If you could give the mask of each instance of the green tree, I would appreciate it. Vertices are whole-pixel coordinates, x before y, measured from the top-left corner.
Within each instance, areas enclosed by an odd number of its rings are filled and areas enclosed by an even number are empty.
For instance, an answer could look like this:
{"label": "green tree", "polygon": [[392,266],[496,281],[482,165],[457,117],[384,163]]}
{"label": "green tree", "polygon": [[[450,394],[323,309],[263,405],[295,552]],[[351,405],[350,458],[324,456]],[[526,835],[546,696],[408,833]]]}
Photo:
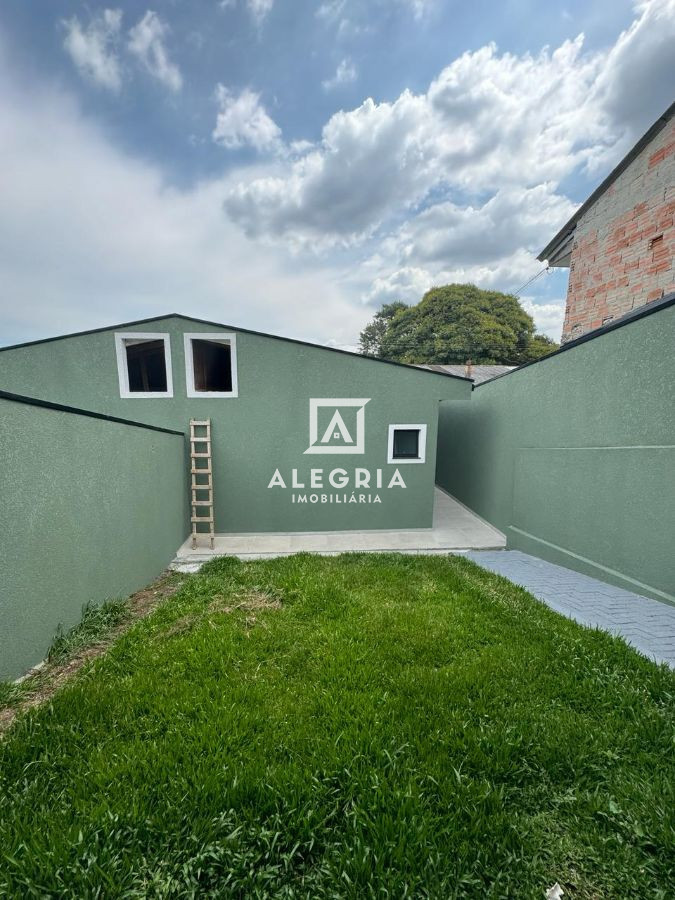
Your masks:
{"label": "green tree", "polygon": [[400,311],[408,309],[407,305],[399,301],[384,305],[375,314],[372,321],[361,331],[359,349],[362,354],[379,357],[381,353],[381,345],[390,323],[394,316]]}
{"label": "green tree", "polygon": [[546,336],[535,334],[534,320],[522,307],[515,296],[495,291],[482,290],[473,285],[452,284],[430,289],[416,306],[407,306],[400,302],[384,305],[361,335],[361,351],[390,360],[411,363],[463,363],[469,358],[475,363],[489,363],[515,365],[535,359],[556,349],[557,345]]}

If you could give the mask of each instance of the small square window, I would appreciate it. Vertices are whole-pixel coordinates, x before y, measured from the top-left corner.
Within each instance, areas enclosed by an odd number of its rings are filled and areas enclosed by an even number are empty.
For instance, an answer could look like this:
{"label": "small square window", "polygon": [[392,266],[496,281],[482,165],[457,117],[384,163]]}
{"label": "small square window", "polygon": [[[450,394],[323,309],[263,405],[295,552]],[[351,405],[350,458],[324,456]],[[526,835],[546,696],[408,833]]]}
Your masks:
{"label": "small square window", "polygon": [[393,444],[393,454],[394,459],[419,459],[419,429],[395,429]]}
{"label": "small square window", "polygon": [[389,425],[388,456],[387,462],[391,464],[396,463],[424,463],[426,456],[426,439],[427,425]]}
{"label": "small square window", "polygon": [[120,396],[124,398],[146,398],[173,397],[170,345],[169,334],[131,332],[115,334],[115,339]]}
{"label": "small square window", "polygon": [[187,396],[192,397],[237,397],[236,338],[234,334],[214,333],[205,334],[188,333],[184,334]]}

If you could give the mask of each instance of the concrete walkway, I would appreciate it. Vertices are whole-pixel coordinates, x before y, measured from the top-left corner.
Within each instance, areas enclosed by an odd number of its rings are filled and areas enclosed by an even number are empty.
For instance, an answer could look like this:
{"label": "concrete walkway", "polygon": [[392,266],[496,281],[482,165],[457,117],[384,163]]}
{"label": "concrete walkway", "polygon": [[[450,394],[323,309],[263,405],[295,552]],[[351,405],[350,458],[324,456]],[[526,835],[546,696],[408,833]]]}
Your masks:
{"label": "concrete walkway", "polygon": [[425,529],[350,531],[216,534],[214,544],[214,550],[210,550],[206,539],[201,539],[196,549],[192,550],[190,538],[180,547],[171,568],[184,571],[196,571],[201,563],[216,556],[233,555],[243,559],[275,557],[306,551],[329,555],[354,551],[418,553],[445,553],[458,550],[505,547],[504,535],[440,489],[435,488],[433,526]]}
{"label": "concrete walkway", "polygon": [[619,588],[518,551],[468,552],[467,557],[486,569],[501,575],[523,587],[554,610],[586,626],[597,627],[623,638],[640,652],[659,663],[664,662],[675,669],[675,607]]}

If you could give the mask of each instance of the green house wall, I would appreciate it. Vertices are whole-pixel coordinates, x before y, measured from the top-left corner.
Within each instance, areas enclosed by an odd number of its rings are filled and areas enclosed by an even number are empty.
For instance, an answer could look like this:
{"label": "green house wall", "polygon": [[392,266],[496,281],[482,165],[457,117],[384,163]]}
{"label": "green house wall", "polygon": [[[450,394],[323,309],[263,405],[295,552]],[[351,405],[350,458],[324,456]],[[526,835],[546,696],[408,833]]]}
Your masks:
{"label": "green house wall", "polygon": [[186,533],[183,494],[185,455],[183,435],[176,435],[12,401],[0,398],[0,558],[3,567],[0,582],[0,679],[15,677],[42,659],[59,625],[68,628],[80,620],[83,604],[126,595],[147,584],[165,568]]}
{"label": "green house wall", "polygon": [[[173,316],[158,320],[0,351],[0,389],[15,392],[187,432],[190,418],[211,419],[213,439],[215,522],[217,532],[316,531],[355,529],[425,528],[431,527],[439,403],[470,397],[470,382],[298,343]],[[115,330],[170,334],[174,398],[120,398],[114,336]],[[238,398],[187,398],[183,333],[235,333],[237,350]],[[309,455],[309,398],[368,398],[365,408],[365,445],[363,454]],[[390,464],[386,461],[389,424],[423,424],[427,426],[426,461],[422,464]],[[346,470],[349,480],[345,489],[329,486],[328,474],[337,467]],[[355,489],[355,469],[366,468],[371,474],[371,489]],[[397,467],[406,487],[388,487]],[[267,487],[278,469],[287,487]],[[324,471],[314,479],[324,487],[311,489],[311,469]],[[292,490],[291,480],[294,468],[304,489]],[[384,487],[374,489],[379,468]]]}
{"label": "green house wall", "polygon": [[441,404],[437,478],[441,485],[506,534],[510,546],[629,589],[675,602],[675,306],[670,305],[551,357],[475,388],[465,402]]}

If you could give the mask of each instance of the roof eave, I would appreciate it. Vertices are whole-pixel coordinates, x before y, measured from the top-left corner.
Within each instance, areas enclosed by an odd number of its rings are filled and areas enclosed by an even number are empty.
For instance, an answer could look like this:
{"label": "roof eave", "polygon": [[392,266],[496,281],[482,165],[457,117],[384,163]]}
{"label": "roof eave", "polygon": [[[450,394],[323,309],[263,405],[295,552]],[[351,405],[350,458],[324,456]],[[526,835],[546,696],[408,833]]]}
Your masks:
{"label": "roof eave", "polygon": [[610,173],[558,232],[536,258],[540,261],[550,261],[550,256],[563,239],[572,233],[579,219],[605,192],[619,176],[653,139],[668,123],[675,113],[675,101],[650,127]]}

